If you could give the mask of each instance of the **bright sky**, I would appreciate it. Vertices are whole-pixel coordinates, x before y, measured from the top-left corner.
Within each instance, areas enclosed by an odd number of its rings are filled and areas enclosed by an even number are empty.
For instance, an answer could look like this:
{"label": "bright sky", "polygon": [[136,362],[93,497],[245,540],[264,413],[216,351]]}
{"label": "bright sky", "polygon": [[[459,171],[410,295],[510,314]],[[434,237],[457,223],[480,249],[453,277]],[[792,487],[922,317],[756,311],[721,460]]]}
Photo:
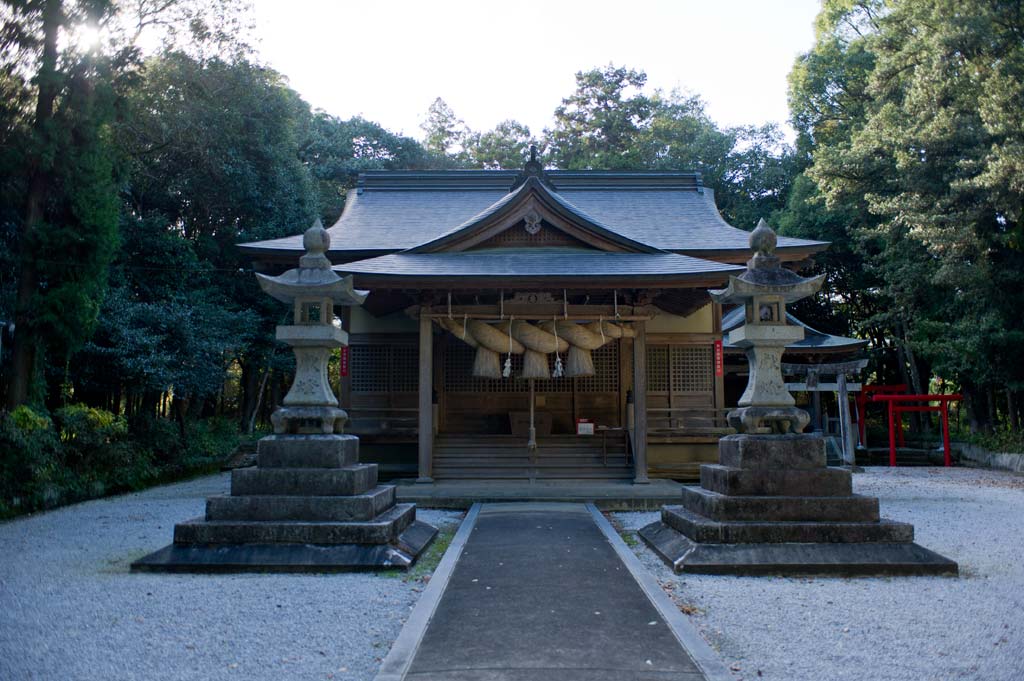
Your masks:
{"label": "bright sky", "polygon": [[440,95],[473,130],[483,131],[510,117],[528,125],[536,135],[552,124],[554,108],[575,89],[574,73],[610,63],[646,71],[649,88],[680,89],[701,95],[707,101],[709,115],[722,126],[788,120],[786,77],[797,55],[810,49],[819,0],[543,0],[421,0],[417,1],[375,0],[254,0],[261,58],[289,78],[291,86],[315,107],[344,119],[359,114],[393,131],[422,138],[420,127],[430,103]]}

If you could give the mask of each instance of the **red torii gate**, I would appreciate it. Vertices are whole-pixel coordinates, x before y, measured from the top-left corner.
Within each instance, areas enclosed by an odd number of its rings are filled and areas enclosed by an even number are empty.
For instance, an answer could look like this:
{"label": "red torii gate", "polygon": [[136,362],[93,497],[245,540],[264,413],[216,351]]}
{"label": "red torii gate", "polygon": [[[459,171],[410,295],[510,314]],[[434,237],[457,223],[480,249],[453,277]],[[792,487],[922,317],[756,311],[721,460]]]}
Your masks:
{"label": "red torii gate", "polygon": [[[949,433],[948,412],[948,405],[950,401],[962,401],[962,394],[936,394],[914,395],[888,394],[878,391],[870,397],[872,402],[886,402],[888,407],[889,442],[890,454],[890,466],[896,466],[896,429],[898,424],[902,443],[902,413],[907,412],[941,412],[944,454],[944,466],[951,466],[951,449]],[[936,401],[940,404],[934,405],[928,403]]]}
{"label": "red torii gate", "polygon": [[855,396],[857,411],[860,446],[867,448],[866,429],[866,414],[867,404],[873,394],[905,394],[909,388],[906,384],[877,384],[873,385],[864,385],[859,393]]}

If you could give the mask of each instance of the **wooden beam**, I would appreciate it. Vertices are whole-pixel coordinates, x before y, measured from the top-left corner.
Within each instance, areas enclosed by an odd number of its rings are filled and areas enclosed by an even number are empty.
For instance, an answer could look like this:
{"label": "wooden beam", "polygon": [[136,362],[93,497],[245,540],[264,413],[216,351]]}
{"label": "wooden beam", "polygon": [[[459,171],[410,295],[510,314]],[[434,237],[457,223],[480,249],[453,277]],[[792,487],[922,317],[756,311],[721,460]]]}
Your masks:
{"label": "wooden beam", "polygon": [[636,336],[633,340],[633,393],[635,418],[634,439],[634,483],[639,484],[649,483],[647,468],[647,414],[646,355],[646,325],[642,320],[635,323]]}
{"label": "wooden beam", "polygon": [[430,317],[424,314],[419,318],[419,366],[418,405],[418,483],[432,483],[433,413],[432,397],[433,387],[433,358],[432,337],[433,331]]}

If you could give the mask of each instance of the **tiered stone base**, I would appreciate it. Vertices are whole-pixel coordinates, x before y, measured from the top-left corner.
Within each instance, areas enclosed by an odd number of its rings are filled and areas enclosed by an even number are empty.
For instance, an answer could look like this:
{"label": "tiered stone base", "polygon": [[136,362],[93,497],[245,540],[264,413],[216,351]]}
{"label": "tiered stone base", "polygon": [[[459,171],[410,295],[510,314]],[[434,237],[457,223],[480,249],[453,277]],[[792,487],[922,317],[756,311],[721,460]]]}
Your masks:
{"label": "tiered stone base", "polygon": [[415,504],[395,504],[395,487],[377,484],[377,465],[358,463],[358,438],[347,435],[276,435],[262,439],[258,445],[257,467],[233,470],[230,495],[208,498],[205,517],[175,525],[174,543],[131,564],[135,571],[192,572],[258,571],[293,572],[323,572],[411,566],[436,535],[436,529],[415,519]]}
{"label": "tiered stone base", "polygon": [[828,573],[848,575],[958,574],[958,564],[914,543],[913,525],[879,518],[878,499],[852,494],[852,476],[849,470],[826,467],[824,442],[820,436],[792,434],[788,435],[733,435],[720,440],[720,464],[701,467],[701,487],[684,487],[682,505],[663,507],[661,520],[642,528],[638,534],[677,572],[720,574],[807,574]]}

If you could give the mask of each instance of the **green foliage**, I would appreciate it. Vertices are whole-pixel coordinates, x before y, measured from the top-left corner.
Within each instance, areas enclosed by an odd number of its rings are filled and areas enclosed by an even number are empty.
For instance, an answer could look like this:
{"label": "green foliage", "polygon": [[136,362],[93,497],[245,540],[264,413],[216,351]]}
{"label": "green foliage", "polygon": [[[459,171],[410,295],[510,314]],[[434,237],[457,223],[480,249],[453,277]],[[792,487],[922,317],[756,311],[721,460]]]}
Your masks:
{"label": "green foliage", "polygon": [[322,112],[316,112],[307,126],[305,138],[299,150],[299,157],[311,173],[317,189],[320,217],[328,224],[337,219],[343,207],[346,191],[353,186],[358,173],[368,170],[422,169],[432,167],[433,158],[417,140],[392,133],[377,124],[358,117],[348,120],[342,120]]}
{"label": "green foliage", "polygon": [[999,429],[991,432],[968,434],[967,439],[971,442],[980,446],[994,453],[1015,453],[1024,456],[1024,432],[1019,430]]}
{"label": "green foliage", "polygon": [[424,147],[442,163],[461,163],[465,161],[463,145],[469,132],[464,122],[458,118],[452,109],[442,98],[437,97],[428,109],[427,117],[421,127],[425,134]]}
{"label": "green foliage", "polygon": [[14,426],[20,431],[27,434],[36,431],[49,429],[52,425],[51,420],[44,415],[38,414],[26,405],[21,405],[11,412],[10,411],[9,417]]}
{"label": "green foliage", "polygon": [[529,127],[513,120],[501,121],[493,130],[482,133],[469,133],[466,138],[465,146],[471,160],[470,165],[486,169],[520,169],[529,158],[529,150],[531,145],[539,146],[539,142],[531,134]]}
{"label": "green foliage", "polygon": [[159,482],[213,471],[239,443],[236,425],[225,418],[191,422],[187,447],[183,445],[173,424],[161,419],[145,419],[130,427],[124,418],[101,409],[75,404],[56,410],[51,420],[24,407],[9,413],[0,413],[0,517],[6,517],[108,494],[137,489]]}
{"label": "green foliage", "polygon": [[626,169],[643,167],[640,139],[644,128],[650,123],[653,107],[651,99],[641,92],[646,82],[646,74],[641,71],[610,65],[603,68],[576,72],[576,91],[564,100],[555,111],[555,128],[546,132],[552,160],[557,167],[565,169]]}
{"label": "green foliage", "polygon": [[935,373],[968,393],[972,422],[978,427],[990,427],[988,402],[997,386],[1013,392],[1024,386],[1024,369],[1016,356],[1024,329],[1018,312],[1024,302],[1024,252],[1020,209],[1024,204],[1024,135],[1018,122],[1024,114],[1024,11],[1019,3],[939,0],[858,2],[835,0],[823,5],[815,48],[799,60],[790,78],[794,122],[811,163],[806,172],[822,199],[810,209],[792,202],[786,224],[790,233],[834,233],[844,220],[850,253],[836,252],[829,268],[848,291],[859,285],[871,296],[845,296],[877,335],[895,338],[894,359],[914,377]]}

